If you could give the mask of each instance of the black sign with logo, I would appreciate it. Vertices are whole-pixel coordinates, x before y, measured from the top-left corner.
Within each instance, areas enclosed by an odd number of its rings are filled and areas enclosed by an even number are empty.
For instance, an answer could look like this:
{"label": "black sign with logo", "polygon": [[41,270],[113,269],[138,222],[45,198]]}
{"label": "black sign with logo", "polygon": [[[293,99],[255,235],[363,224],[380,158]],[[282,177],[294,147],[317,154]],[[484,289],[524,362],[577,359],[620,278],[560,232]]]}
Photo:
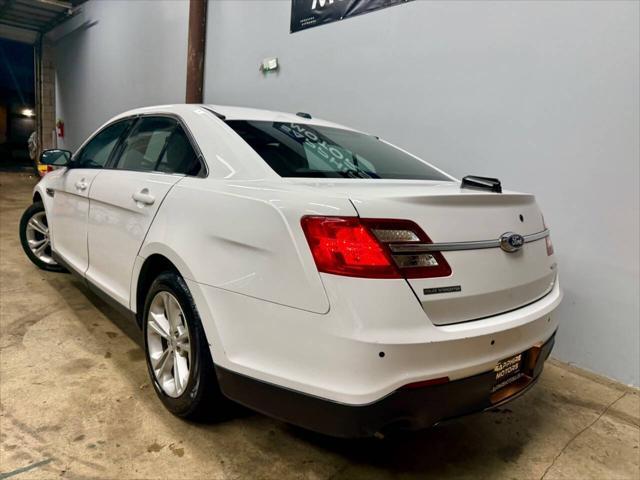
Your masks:
{"label": "black sign with logo", "polygon": [[292,0],[291,23],[290,29],[291,33],[366,13],[395,5],[406,3],[413,0]]}

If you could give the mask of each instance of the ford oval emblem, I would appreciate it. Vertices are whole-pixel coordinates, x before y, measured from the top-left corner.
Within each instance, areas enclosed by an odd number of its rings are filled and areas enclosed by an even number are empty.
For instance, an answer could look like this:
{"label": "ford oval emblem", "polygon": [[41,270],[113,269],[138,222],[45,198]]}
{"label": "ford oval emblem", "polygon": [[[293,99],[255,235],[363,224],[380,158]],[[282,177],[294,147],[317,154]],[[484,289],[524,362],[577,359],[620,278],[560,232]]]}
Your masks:
{"label": "ford oval emblem", "polygon": [[507,232],[502,234],[500,238],[500,246],[505,252],[512,253],[517,251],[521,249],[524,244],[524,237],[519,234],[511,232]]}

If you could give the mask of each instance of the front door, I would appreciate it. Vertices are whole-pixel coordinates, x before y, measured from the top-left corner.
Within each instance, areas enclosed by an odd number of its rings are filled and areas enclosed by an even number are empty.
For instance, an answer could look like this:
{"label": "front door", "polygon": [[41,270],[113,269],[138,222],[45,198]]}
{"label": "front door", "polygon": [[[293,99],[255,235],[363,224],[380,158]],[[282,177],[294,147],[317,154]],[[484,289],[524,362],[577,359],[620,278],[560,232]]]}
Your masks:
{"label": "front door", "polygon": [[57,179],[51,186],[53,196],[52,207],[48,213],[51,230],[52,250],[58,255],[71,267],[79,273],[84,273],[88,266],[87,231],[87,224],[89,211],[89,196],[94,180],[102,171],[119,140],[131,124],[131,120],[123,120],[108,126],[95,135],[81,150],[74,158],[70,165]]}
{"label": "front door", "polygon": [[89,268],[85,277],[124,306],[129,308],[131,278],[134,262],[157,211],[170,189],[185,176],[178,170],[165,167],[182,163],[182,155],[177,154],[176,130],[180,128],[174,118],[149,116],[140,118],[123,143],[113,168],[103,171],[95,180],[91,189],[91,203],[88,226]]}

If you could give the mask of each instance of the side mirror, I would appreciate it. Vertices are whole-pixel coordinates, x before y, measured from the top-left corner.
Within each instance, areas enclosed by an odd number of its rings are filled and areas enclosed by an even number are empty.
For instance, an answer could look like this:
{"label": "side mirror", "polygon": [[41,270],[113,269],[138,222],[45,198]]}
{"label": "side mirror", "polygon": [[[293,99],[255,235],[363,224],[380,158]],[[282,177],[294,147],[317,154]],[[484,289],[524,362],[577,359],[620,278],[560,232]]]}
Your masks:
{"label": "side mirror", "polygon": [[56,149],[51,149],[43,151],[40,157],[40,163],[47,165],[58,166],[64,166],[68,165],[71,159],[72,155],[71,151]]}

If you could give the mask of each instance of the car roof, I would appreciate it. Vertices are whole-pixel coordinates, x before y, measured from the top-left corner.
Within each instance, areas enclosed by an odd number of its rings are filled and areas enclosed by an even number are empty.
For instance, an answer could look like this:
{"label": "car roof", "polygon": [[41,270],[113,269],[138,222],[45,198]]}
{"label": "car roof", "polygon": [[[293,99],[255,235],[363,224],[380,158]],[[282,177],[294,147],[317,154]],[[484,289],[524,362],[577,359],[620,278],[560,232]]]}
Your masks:
{"label": "car roof", "polygon": [[174,113],[178,115],[186,110],[195,111],[205,109],[214,112],[226,120],[246,120],[276,122],[295,123],[330,127],[353,131],[358,131],[358,130],[333,122],[328,121],[317,118],[310,112],[311,118],[307,118],[291,113],[246,107],[211,104],[173,104],[171,105],[162,105],[139,108],[124,112],[116,117],[117,118],[139,114],[160,113]]}
{"label": "car roof", "polygon": [[294,123],[312,124],[350,130],[355,130],[349,127],[333,122],[314,117],[312,113],[305,113],[312,117],[308,118],[291,113],[246,107],[215,105],[204,105],[215,112],[225,116],[226,120],[249,120]]}

